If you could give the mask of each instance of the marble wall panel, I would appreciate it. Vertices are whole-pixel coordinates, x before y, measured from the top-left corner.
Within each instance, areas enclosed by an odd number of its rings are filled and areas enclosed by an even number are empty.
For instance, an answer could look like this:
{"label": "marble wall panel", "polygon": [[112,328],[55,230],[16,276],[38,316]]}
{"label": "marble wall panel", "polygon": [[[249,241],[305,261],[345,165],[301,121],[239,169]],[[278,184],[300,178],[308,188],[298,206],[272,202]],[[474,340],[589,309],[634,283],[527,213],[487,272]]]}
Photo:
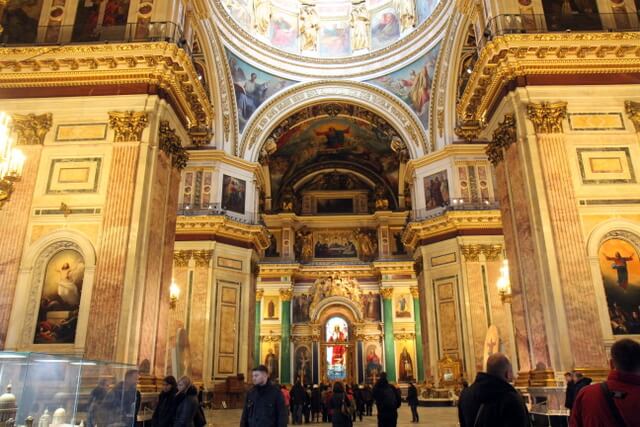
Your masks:
{"label": "marble wall panel", "polygon": [[473,344],[474,365],[478,371],[482,370],[484,346],[485,336],[488,328],[486,320],[484,286],[482,276],[482,268],[480,262],[466,262],[467,280],[467,286],[469,297],[471,325],[473,339],[472,346]]}

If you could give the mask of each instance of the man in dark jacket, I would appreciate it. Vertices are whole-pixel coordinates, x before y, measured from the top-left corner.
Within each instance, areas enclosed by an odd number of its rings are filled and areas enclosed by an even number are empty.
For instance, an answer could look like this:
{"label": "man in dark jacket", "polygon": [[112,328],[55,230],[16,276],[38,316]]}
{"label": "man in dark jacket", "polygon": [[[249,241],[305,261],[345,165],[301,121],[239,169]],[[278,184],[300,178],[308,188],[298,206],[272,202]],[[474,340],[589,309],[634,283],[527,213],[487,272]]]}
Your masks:
{"label": "man in dark jacket", "polygon": [[288,418],[288,413],[284,402],[284,398],[278,387],[272,385],[269,379],[268,370],[263,364],[253,369],[252,374],[252,379],[254,386],[247,395],[240,424],[241,427],[283,427],[287,426]]}
{"label": "man in dark jacket", "polygon": [[374,387],[373,392],[373,397],[375,400],[377,409],[378,427],[397,427],[398,409],[401,404],[401,396],[399,390],[388,382],[386,372],[382,372],[378,381]]}
{"label": "man in dark jacket", "polygon": [[173,423],[173,427],[202,427],[206,424],[206,420],[203,420],[204,417],[200,411],[200,406],[197,397],[197,389],[193,386],[190,377],[184,376],[177,382],[177,392],[174,398],[175,411],[175,415]]}
{"label": "man in dark jacket", "polygon": [[565,402],[565,408],[571,410],[573,403],[575,399],[575,384],[573,380],[573,376],[571,372],[566,372],[564,375],[566,383]]}
{"label": "man in dark jacket", "polygon": [[[580,394],[576,396],[570,421],[570,427],[595,427],[623,425],[630,426],[640,426],[640,370],[640,344],[630,339],[622,339],[613,344],[611,348],[611,359],[610,364],[611,370],[606,381],[602,384],[591,385],[584,388]],[[621,419],[616,422],[617,415]]]}
{"label": "man in dark jacket", "polygon": [[302,419],[303,409],[306,402],[306,393],[299,380],[297,380],[290,392],[291,405],[293,417],[293,424],[302,424]]}
{"label": "man in dark jacket", "polygon": [[177,380],[172,376],[166,376],[163,381],[163,389],[159,396],[157,404],[152,417],[152,427],[169,427],[173,425],[175,415],[176,407],[174,399],[177,391]]}
{"label": "man in dark jacket", "polygon": [[409,385],[407,397],[407,402],[411,408],[412,416],[412,422],[417,423],[419,422],[419,416],[417,411],[418,403],[418,396],[417,389],[414,384],[410,382]]}
{"label": "man in dark jacket", "polygon": [[583,376],[583,374],[579,372],[574,372],[573,375],[574,382],[573,393],[573,402],[578,395],[581,390],[592,383],[592,379],[587,377]]}
{"label": "man in dark jacket", "polygon": [[458,413],[461,427],[531,427],[530,418],[523,400],[518,393],[509,383],[513,378],[512,366],[508,358],[500,353],[495,353],[487,359],[487,372],[478,374],[473,385],[464,391],[460,398]]}

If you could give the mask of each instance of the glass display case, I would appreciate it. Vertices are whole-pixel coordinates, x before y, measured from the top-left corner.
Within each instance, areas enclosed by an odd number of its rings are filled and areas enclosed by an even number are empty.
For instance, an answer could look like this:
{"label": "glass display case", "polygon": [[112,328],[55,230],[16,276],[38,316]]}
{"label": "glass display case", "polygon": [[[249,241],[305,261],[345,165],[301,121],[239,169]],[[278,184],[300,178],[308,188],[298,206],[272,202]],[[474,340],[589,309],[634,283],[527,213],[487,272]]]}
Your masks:
{"label": "glass display case", "polygon": [[136,367],[132,365],[92,361],[71,356],[31,353],[0,352],[0,425],[16,426],[31,425],[36,427],[109,426],[132,426],[136,411],[136,385],[138,378]]}

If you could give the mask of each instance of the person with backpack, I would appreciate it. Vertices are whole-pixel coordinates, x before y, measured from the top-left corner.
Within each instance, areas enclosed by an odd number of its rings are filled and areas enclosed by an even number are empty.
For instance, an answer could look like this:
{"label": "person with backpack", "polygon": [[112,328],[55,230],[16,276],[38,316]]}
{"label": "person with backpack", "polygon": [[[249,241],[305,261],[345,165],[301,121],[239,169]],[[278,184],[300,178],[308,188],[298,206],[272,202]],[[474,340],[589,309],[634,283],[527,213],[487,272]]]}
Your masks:
{"label": "person with backpack", "polygon": [[517,391],[510,383],[513,379],[513,372],[511,362],[503,353],[493,353],[487,360],[486,372],[478,373],[474,383],[461,394],[458,409],[460,427],[531,427],[531,420],[523,399]]}
{"label": "person with backpack", "polygon": [[412,423],[419,423],[419,417],[417,409],[418,405],[418,394],[416,386],[410,381],[409,385],[407,397],[407,402],[411,408],[412,416]]}
{"label": "person with backpack", "polygon": [[177,392],[174,399],[176,409],[173,427],[202,427],[206,425],[206,421],[202,410],[197,399],[197,389],[193,386],[190,377],[184,376],[177,382]]}
{"label": "person with backpack", "polygon": [[375,385],[373,391],[373,397],[376,403],[377,413],[378,427],[397,427],[398,409],[401,405],[401,396],[399,390],[388,382],[387,376],[386,372],[382,372],[377,383]]}
{"label": "person with backpack", "polygon": [[622,339],[614,343],[611,349],[610,372],[606,381],[599,384],[586,386],[576,396],[570,418],[570,427],[627,427],[640,426],[640,344],[630,339]]}
{"label": "person with backpack", "polygon": [[332,427],[350,427],[353,425],[351,408],[354,404],[352,400],[349,399],[341,382],[337,381],[333,387],[333,394],[331,397],[329,406],[331,410]]}

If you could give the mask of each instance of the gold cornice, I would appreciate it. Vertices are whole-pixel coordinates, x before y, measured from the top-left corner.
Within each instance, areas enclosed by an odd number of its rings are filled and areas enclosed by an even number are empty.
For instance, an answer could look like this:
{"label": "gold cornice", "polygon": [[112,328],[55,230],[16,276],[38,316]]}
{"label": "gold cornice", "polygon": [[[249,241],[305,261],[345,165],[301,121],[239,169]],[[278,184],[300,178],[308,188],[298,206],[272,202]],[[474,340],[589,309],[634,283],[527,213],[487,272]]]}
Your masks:
{"label": "gold cornice", "polygon": [[527,115],[529,119],[533,124],[537,134],[542,134],[563,133],[563,120],[566,116],[567,110],[567,102],[558,102],[552,103],[544,102],[542,103],[529,103],[527,106]]}
{"label": "gold cornice", "polygon": [[377,261],[372,264],[381,274],[385,275],[392,274],[407,273],[413,275],[415,274],[414,265],[414,261]]}
{"label": "gold cornice", "polygon": [[258,275],[261,277],[265,277],[269,276],[274,277],[291,276],[295,273],[300,270],[300,264],[295,263],[287,264],[282,264],[264,263],[259,265],[260,270]]}
{"label": "gold cornice", "polygon": [[429,239],[442,235],[463,230],[468,231],[476,231],[491,229],[502,229],[501,215],[499,210],[487,210],[485,211],[448,211],[440,216],[419,221],[415,221],[408,224],[405,230],[402,238],[405,245],[411,248],[415,248],[422,240]]}
{"label": "gold cornice", "polygon": [[52,113],[39,114],[41,115],[31,114],[24,115],[16,114],[12,114],[11,130],[17,134],[16,145],[43,145],[45,137],[52,125]]}
{"label": "gold cornice", "polygon": [[0,89],[120,85],[141,83],[155,85],[169,92],[186,118],[188,127],[211,127],[213,116],[213,108],[210,103],[189,56],[175,44],[164,42],[145,43],[68,45],[52,47],[28,47],[0,48]]}
{"label": "gold cornice", "polygon": [[457,107],[459,121],[484,121],[489,110],[503,88],[511,81],[518,77],[529,75],[549,75],[634,73],[640,72],[640,32],[597,32],[589,33],[569,32],[565,33],[515,34],[497,36],[483,48],[467,86]]}
{"label": "gold cornice", "polygon": [[637,132],[640,132],[640,102],[626,101],[625,106],[626,111],[630,119],[633,123]]}
{"label": "gold cornice", "polygon": [[517,132],[515,118],[513,114],[509,113],[504,116],[504,120],[500,123],[495,131],[494,130],[492,141],[486,146],[486,153],[490,162],[494,165],[496,165],[503,160],[504,154],[504,149],[508,148],[511,144],[515,143],[517,139]]}
{"label": "gold cornice", "polygon": [[443,149],[426,155],[418,159],[411,160],[407,163],[405,176],[412,176],[416,170],[447,158],[458,156],[486,156],[485,150],[486,144],[456,144],[454,145],[447,145]]}
{"label": "gold cornice", "polygon": [[176,226],[176,235],[187,236],[191,234],[208,234],[246,243],[251,245],[257,250],[265,250],[270,245],[269,234],[267,228],[261,225],[244,224],[221,215],[213,215],[211,216],[178,216]]}

